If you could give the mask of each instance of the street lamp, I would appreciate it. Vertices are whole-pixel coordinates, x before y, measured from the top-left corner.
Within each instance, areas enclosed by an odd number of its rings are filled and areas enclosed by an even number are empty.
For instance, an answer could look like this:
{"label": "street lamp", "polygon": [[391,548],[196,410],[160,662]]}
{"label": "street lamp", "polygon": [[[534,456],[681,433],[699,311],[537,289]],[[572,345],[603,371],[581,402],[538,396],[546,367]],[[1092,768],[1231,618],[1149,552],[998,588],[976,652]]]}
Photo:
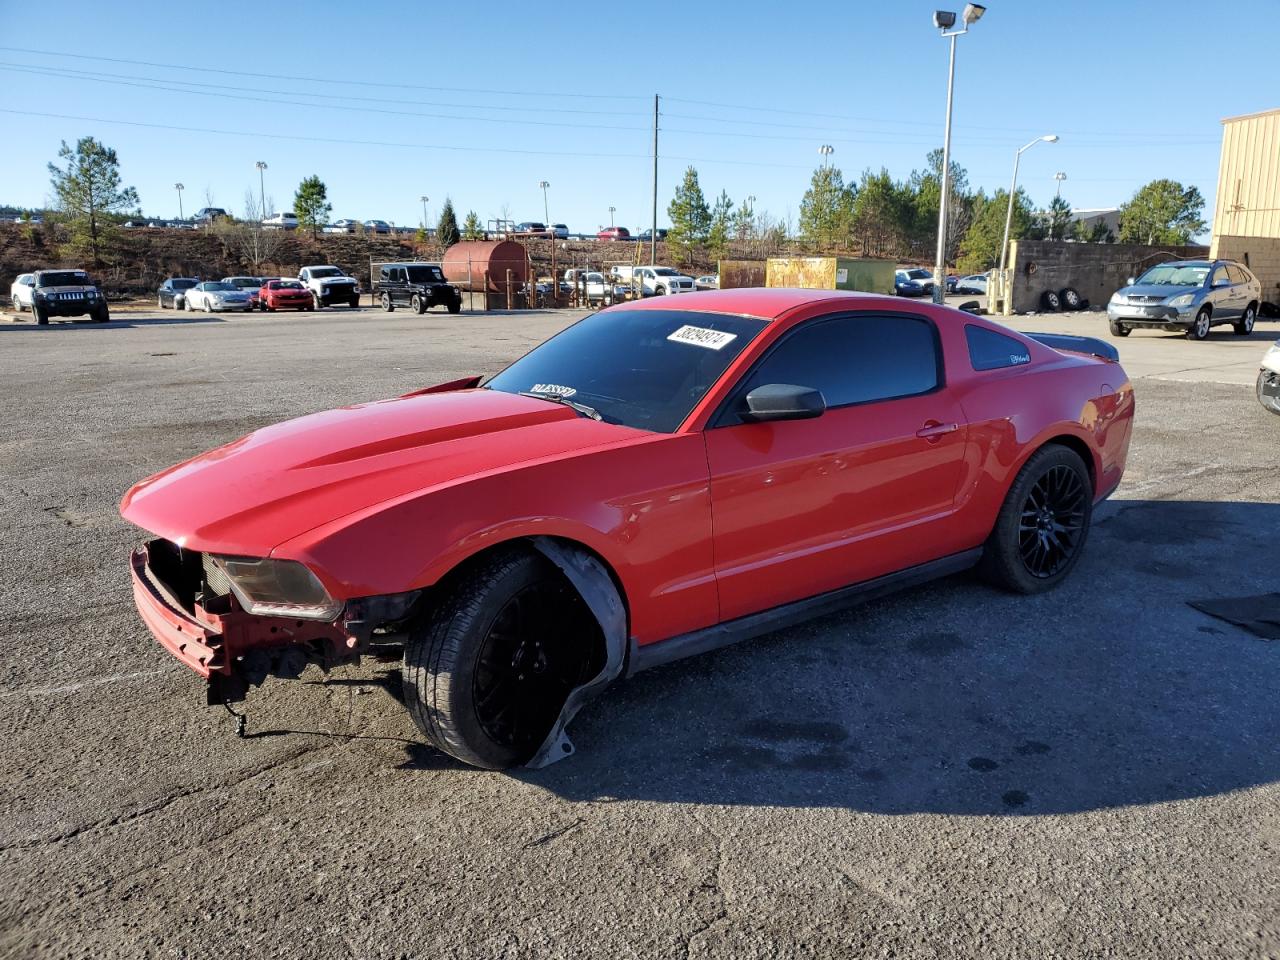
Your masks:
{"label": "street lamp", "polygon": [[1058,172],[1054,174],[1054,178],[1057,182],[1056,197],[1060,197],[1061,187],[1061,182],[1067,179],[1067,174],[1064,172]]}
{"label": "street lamp", "polygon": [[611,205],[608,209],[610,213],[610,223],[611,229],[614,225],[614,216],[617,208]]}
{"label": "street lamp", "polygon": [[422,226],[425,232],[427,224],[427,210],[426,205],[429,199],[428,195],[422,195],[420,198],[423,208]]}
{"label": "street lamp", "polygon": [[539,182],[539,186],[542,190],[544,195],[544,220],[549,226],[549,216],[547,202],[547,190],[550,185],[548,181],[543,180]]}
{"label": "street lamp", "polygon": [[180,220],[184,219],[182,203],[182,191],[185,189],[184,184],[180,183],[175,183],[174,187],[178,194],[178,198],[180,213]]}
{"label": "street lamp", "polygon": [[1012,179],[1009,194],[1006,218],[999,262],[1000,289],[1003,297],[1007,298],[1004,272],[1005,268],[1012,214],[1017,186],[1017,180],[1020,158],[1023,152],[1040,142],[1055,143],[1060,138],[1055,134],[1049,134],[1038,137],[1019,148],[1016,152]]}
{"label": "street lamp", "polygon": [[819,154],[824,158],[822,162],[824,167],[828,165],[830,155],[834,152],[834,148],[828,144],[823,144],[818,149]]}
{"label": "street lamp", "polygon": [[261,215],[260,219],[264,219],[268,216],[265,206],[265,197],[264,172],[268,165],[262,161],[257,161],[256,166],[260,175],[260,199]]}
{"label": "street lamp", "polygon": [[986,11],[985,6],[967,2],[962,14],[963,29],[953,30],[957,15],[951,11],[935,11],[933,18],[934,25],[941,31],[941,37],[950,39],[950,49],[945,120],[944,143],[940,181],[939,219],[935,263],[933,301],[941,305],[945,300],[945,265],[949,184],[950,145],[952,121],[953,89],[956,49],[956,38],[967,33],[970,26],[978,21]]}

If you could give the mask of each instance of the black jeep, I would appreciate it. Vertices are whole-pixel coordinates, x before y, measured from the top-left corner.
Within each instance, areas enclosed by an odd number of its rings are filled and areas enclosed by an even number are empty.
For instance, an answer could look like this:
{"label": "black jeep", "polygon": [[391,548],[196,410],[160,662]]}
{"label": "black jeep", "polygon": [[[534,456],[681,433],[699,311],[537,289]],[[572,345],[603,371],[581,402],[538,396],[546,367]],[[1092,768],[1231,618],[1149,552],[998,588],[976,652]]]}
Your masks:
{"label": "black jeep", "polygon": [[105,323],[109,321],[109,310],[105,298],[83,270],[44,270],[35,272],[32,293],[32,311],[38,325],[47,325],[50,317],[76,317],[85,316],[96,322]]}
{"label": "black jeep", "polygon": [[381,264],[376,270],[373,285],[374,291],[385,311],[391,312],[398,306],[408,306],[417,313],[423,313],[432,306],[443,305],[452,313],[459,313],[461,309],[461,294],[458,288],[447,282],[439,265],[432,263],[411,262]]}

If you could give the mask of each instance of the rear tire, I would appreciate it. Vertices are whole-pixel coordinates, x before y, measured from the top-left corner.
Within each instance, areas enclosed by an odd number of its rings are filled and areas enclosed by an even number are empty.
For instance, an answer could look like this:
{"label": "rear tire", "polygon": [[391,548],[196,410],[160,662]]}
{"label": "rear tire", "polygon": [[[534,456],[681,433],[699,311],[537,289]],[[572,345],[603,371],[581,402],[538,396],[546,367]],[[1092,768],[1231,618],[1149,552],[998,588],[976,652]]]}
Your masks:
{"label": "rear tire", "polygon": [[545,557],[524,549],[500,550],[455,578],[440,602],[411,629],[404,656],[403,687],[406,705],[416,725],[434,747],[468,764],[498,770],[530,760],[550,732],[570,692],[601,669],[592,652],[601,648],[599,628],[585,604],[561,573]]}
{"label": "rear tire", "polygon": [[1131,331],[1131,328],[1115,321],[1109,321],[1109,326],[1111,334],[1116,337],[1128,337]]}
{"label": "rear tire", "polygon": [[389,293],[384,292],[381,297],[380,302],[382,309],[386,312],[393,312],[395,308],[394,302],[392,300]]}
{"label": "rear tire", "polygon": [[158,309],[162,310],[165,309],[164,301],[162,296],[158,296],[157,303]]}
{"label": "rear tire", "polygon": [[1055,587],[1075,568],[1087,540],[1093,505],[1092,484],[1085,463],[1072,448],[1050,443],[1034,453],[1016,476],[986,543],[978,569],[987,580],[1010,591],[1026,594],[1040,593]]}
{"label": "rear tire", "polygon": [[1196,341],[1202,341],[1208,338],[1211,328],[1211,313],[1207,307],[1201,309],[1197,315],[1192,325],[1187,329],[1186,334],[1187,338]]}
{"label": "rear tire", "polygon": [[1256,313],[1256,308],[1251,303],[1246,309],[1240,320],[1233,325],[1233,329],[1236,334],[1242,336],[1247,336],[1251,334],[1254,328]]}

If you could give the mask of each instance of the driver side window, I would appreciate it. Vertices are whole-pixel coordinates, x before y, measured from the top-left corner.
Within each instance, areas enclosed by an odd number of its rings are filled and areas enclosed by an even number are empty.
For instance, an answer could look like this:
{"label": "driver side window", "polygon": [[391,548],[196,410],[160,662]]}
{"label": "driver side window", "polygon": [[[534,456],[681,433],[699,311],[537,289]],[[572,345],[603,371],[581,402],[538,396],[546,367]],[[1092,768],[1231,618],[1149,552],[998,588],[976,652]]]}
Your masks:
{"label": "driver side window", "polygon": [[1225,266],[1217,266],[1213,272],[1212,277],[1211,286],[1218,286],[1221,284],[1231,282]]}
{"label": "driver side window", "polygon": [[821,391],[828,408],[875,402],[929,393],[942,385],[941,354],[936,331],[930,321],[913,316],[858,314],[811,320],[784,338],[748,377],[740,395],[765,384],[788,384],[813,388]]}

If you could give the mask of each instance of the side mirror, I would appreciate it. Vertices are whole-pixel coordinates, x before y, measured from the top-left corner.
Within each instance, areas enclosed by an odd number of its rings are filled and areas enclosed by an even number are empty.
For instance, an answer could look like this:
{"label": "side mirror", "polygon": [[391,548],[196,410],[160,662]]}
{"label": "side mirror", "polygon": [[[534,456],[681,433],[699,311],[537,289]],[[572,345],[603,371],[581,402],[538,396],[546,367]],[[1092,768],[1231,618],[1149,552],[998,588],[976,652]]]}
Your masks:
{"label": "side mirror", "polygon": [[809,387],[786,384],[766,384],[751,390],[745,397],[747,410],[741,416],[749,422],[766,422],[817,418],[825,412],[826,404],[820,391]]}
{"label": "side mirror", "polygon": [[1137,280],[1131,276],[1126,279],[1126,286],[1131,286],[1135,285],[1136,281]]}

